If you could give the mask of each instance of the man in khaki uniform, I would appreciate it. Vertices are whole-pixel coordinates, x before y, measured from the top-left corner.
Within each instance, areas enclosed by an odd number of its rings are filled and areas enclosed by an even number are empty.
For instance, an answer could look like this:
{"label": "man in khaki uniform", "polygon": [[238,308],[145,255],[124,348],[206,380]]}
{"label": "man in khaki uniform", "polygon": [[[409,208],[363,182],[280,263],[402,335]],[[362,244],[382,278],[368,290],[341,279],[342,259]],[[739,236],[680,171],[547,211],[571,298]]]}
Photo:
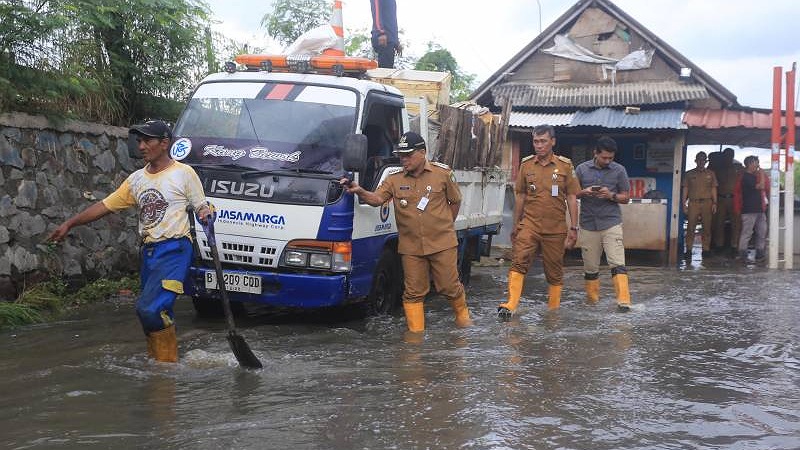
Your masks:
{"label": "man in khaki uniform", "polygon": [[404,272],[404,285],[403,304],[409,332],[424,332],[424,311],[423,302],[429,290],[431,273],[436,290],[449,299],[455,312],[455,325],[462,327],[471,325],[463,286],[459,280],[457,265],[457,239],[453,224],[460,206],[461,194],[452,171],[447,165],[427,160],[425,142],[421,136],[413,132],[407,132],[401,138],[396,148],[404,170],[388,176],[374,192],[367,191],[355,182],[349,184],[347,191],[358,196],[371,206],[379,206],[392,199],[399,236],[398,251],[401,255]]}
{"label": "man in khaki uniform", "polygon": [[717,197],[717,209],[714,215],[713,238],[714,246],[720,250],[724,250],[725,238],[725,224],[728,219],[731,225],[730,244],[730,255],[735,257],[740,234],[741,222],[741,215],[735,212],[733,199],[736,180],[743,168],[739,163],[734,161],[734,149],[727,148],[722,151],[719,166],[713,169],[718,182]]}
{"label": "man in khaki uniform", "polygon": [[703,225],[702,240],[703,251],[701,256],[705,257],[710,255],[710,250],[712,231],[712,216],[716,212],[717,198],[717,181],[714,172],[704,167],[707,160],[706,152],[697,152],[695,160],[697,167],[687,172],[683,178],[681,203],[688,222],[685,240],[685,258],[691,258],[698,215]]}
{"label": "man in khaki uniform", "polygon": [[[554,155],[553,150],[556,141],[554,127],[547,125],[536,126],[533,132],[533,143],[535,154],[523,159],[516,182],[515,191],[514,228],[511,233],[512,245],[512,265],[509,272],[508,288],[509,292],[507,302],[500,304],[497,311],[501,319],[507,319],[516,311],[521,295],[525,276],[536,252],[541,249],[545,275],[548,285],[548,309],[559,308],[563,281],[563,260],[565,248],[573,248],[577,239],[578,209],[576,195],[580,188],[572,163],[568,158]],[[568,206],[571,224],[567,226],[566,215]]]}

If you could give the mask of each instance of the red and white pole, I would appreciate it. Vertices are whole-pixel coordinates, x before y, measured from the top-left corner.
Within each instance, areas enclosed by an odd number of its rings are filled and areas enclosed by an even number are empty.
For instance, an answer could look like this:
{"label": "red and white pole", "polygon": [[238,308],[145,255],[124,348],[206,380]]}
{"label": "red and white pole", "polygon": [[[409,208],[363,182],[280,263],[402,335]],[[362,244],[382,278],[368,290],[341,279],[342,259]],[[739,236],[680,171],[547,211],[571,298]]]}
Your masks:
{"label": "red and white pole", "polygon": [[793,269],[794,242],[794,173],[795,131],[795,95],[796,63],[793,63],[792,70],[786,73],[786,126],[787,130],[786,135],[786,165],[784,195],[784,269]]}
{"label": "red and white pole", "polygon": [[779,216],[780,198],[779,185],[780,169],[781,119],[782,114],[781,107],[782,75],[782,67],[774,67],[773,72],[773,97],[771,143],[771,160],[770,183],[769,212],[769,228],[768,267],[774,269],[778,267],[779,240]]}

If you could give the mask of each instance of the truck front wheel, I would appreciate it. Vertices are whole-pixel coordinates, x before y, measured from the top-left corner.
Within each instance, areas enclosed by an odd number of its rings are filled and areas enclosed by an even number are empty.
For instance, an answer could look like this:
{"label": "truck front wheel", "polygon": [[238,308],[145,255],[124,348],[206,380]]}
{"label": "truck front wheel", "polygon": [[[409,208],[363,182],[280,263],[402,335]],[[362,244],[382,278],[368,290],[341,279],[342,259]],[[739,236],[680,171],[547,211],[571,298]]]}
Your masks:
{"label": "truck front wheel", "polygon": [[372,285],[368,299],[368,305],[372,314],[382,315],[393,314],[399,310],[402,302],[403,282],[402,266],[399,255],[394,250],[386,248],[383,252],[378,262],[373,278]]}

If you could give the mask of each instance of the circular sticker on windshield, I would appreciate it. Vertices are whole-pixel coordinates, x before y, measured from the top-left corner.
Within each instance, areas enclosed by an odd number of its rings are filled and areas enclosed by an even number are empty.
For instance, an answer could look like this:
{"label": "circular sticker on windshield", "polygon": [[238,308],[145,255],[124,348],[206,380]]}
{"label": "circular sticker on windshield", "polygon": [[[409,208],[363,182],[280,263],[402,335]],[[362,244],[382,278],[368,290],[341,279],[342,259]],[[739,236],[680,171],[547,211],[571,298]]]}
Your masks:
{"label": "circular sticker on windshield", "polygon": [[182,160],[188,156],[191,151],[192,146],[191,141],[187,138],[181,138],[174,142],[171,148],[170,153],[171,158],[175,160]]}

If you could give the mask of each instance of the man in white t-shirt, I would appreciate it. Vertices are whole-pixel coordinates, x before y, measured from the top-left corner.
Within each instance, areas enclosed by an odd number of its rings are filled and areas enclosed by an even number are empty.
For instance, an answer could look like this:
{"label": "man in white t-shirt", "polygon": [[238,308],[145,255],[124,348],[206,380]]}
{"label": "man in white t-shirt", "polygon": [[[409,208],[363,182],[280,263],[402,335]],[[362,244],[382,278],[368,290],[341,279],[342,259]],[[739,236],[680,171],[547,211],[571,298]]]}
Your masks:
{"label": "man in white t-shirt", "polygon": [[185,209],[190,204],[204,223],[213,219],[199,178],[192,168],[170,158],[169,153],[172,137],[170,127],[162,121],[154,120],[132,127],[131,133],[136,135],[140,151],[146,163],[145,167],[132,173],[117,190],[101,201],[95,203],[64,222],[47,239],[52,242],[62,241],[73,227],[89,223],[112,213],[134,206],[138,209],[138,230],[142,240],[140,276],[141,280],[141,292],[136,305],[137,314],[147,337],[148,355],[161,362],[177,362],[177,343],[174,321],[173,306],[176,296],[183,293],[183,281],[186,277],[192,256],[189,218]]}

